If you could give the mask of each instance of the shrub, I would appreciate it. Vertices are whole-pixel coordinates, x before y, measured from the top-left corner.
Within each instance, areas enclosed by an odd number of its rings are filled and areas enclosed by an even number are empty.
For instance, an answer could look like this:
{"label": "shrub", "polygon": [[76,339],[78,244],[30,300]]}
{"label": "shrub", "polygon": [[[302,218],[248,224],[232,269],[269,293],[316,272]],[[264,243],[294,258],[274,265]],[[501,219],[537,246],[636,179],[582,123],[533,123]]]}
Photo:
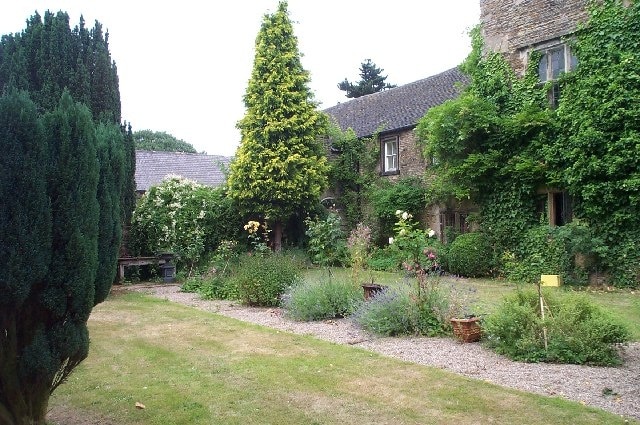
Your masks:
{"label": "shrub", "polygon": [[235,239],[238,219],[230,199],[221,188],[211,188],[178,176],[167,176],[160,184],[151,188],[139,201],[133,214],[129,239],[132,251],[139,255],[154,255],[161,251],[170,251],[176,253],[179,266],[186,265],[191,271],[201,259],[206,250],[215,247],[223,239]]}
{"label": "shrub", "polygon": [[476,232],[463,234],[459,236],[449,245],[446,256],[446,262],[449,272],[453,274],[468,277],[477,277],[489,275],[493,267],[492,253],[492,249],[486,237],[483,233]]}
{"label": "shrub", "polygon": [[[595,236],[588,226],[578,223],[570,223],[563,226],[551,226],[544,224],[533,227],[526,232],[515,252],[508,252],[503,255],[504,272],[509,280],[521,283],[538,283],[542,274],[554,274],[561,275],[564,282],[573,283],[587,283],[588,274],[597,264],[594,260],[598,258],[598,253],[605,249],[603,241]],[[575,260],[577,254],[581,254],[583,259],[590,259],[593,261],[582,261],[578,264]]]}
{"label": "shrub", "polygon": [[409,335],[417,334],[430,336],[443,335],[450,330],[449,298],[447,292],[439,286],[435,278],[430,284],[420,290],[407,284],[386,289],[374,297],[368,302],[363,304],[354,315],[354,320],[364,329],[376,334],[386,336]]}
{"label": "shrub", "polygon": [[[518,361],[605,365],[616,365],[622,361],[614,344],[622,343],[629,340],[629,331],[621,324],[617,322],[606,312],[583,295],[549,292],[542,293],[547,310],[543,321],[540,312],[540,303],[537,291],[530,289],[515,293],[505,298],[497,310],[483,321],[483,325],[486,339],[489,346],[499,353]],[[547,349],[544,340],[545,331],[547,338]]]}
{"label": "shrub", "polygon": [[346,317],[352,314],[358,307],[362,301],[362,292],[361,288],[349,282],[330,279],[326,281],[305,282],[292,288],[287,295],[285,304],[286,314],[295,320],[306,321],[320,320],[333,318]]}
{"label": "shrub", "polygon": [[238,242],[226,240],[220,243],[209,259],[205,272],[188,278],[182,286],[180,291],[197,293],[202,299],[238,299],[238,293],[237,288],[232,283],[230,277],[233,269],[237,267],[239,259],[237,250]]}
{"label": "shrub", "polygon": [[307,227],[306,235],[309,237],[308,246],[309,255],[313,263],[326,266],[337,265],[343,265],[347,263],[348,254],[345,235],[341,227],[341,217],[336,213],[330,212],[326,219],[304,220]]}
{"label": "shrub", "polygon": [[299,272],[301,268],[300,262],[296,257],[282,253],[277,253],[264,256],[251,255],[243,256],[231,277],[230,285],[237,288],[239,298],[243,303],[253,306],[274,306],[279,304],[281,297],[286,290],[298,283],[300,277]]}
{"label": "shrub", "polygon": [[374,248],[369,256],[367,263],[369,269],[381,271],[397,271],[402,261],[397,251],[388,246],[384,248]]}

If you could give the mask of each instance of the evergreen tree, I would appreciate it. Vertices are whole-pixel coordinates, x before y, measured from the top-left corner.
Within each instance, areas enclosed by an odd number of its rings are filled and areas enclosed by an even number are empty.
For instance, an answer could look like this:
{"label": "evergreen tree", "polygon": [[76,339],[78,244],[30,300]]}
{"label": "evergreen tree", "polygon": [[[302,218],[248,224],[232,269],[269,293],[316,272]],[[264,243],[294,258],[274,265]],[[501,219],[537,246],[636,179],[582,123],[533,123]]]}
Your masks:
{"label": "evergreen tree", "polygon": [[165,132],[157,132],[150,130],[140,130],[133,133],[136,149],[142,150],[157,151],[182,152],[193,153],[197,153],[196,149],[192,145]]}
{"label": "evergreen tree", "polygon": [[281,2],[273,15],[265,15],[256,40],[256,49],[252,74],[244,97],[247,113],[238,124],[241,134],[241,143],[235,159],[230,167],[229,194],[245,212],[269,221],[273,228],[273,244],[276,251],[280,249],[284,223],[295,214],[310,209],[317,201],[326,184],[328,167],[324,149],[317,136],[327,129],[327,117],[317,111],[308,85],[309,76],[302,66],[296,38],[288,15],[286,2]]}
{"label": "evergreen tree", "polygon": [[119,124],[121,119],[121,109],[117,69],[109,54],[108,35],[103,33],[101,24],[96,21],[93,29],[88,30],[82,17],[78,26],[71,30],[67,13],[60,11],[55,14],[47,10],[44,15],[44,20],[37,12],[27,20],[27,27],[20,33],[5,35],[0,41],[0,91],[10,87],[27,90],[35,103],[44,111],[49,111],[57,107],[63,90],[67,88],[74,99],[87,105],[95,118]]}
{"label": "evergreen tree", "polygon": [[384,70],[376,66],[370,59],[366,59],[366,61],[361,63],[360,70],[360,74],[361,80],[355,84],[349,82],[346,78],[338,84],[338,88],[343,91],[346,91],[346,98],[357,98],[369,94],[371,94],[396,87],[397,86],[385,82],[388,76],[382,76],[381,74]]}

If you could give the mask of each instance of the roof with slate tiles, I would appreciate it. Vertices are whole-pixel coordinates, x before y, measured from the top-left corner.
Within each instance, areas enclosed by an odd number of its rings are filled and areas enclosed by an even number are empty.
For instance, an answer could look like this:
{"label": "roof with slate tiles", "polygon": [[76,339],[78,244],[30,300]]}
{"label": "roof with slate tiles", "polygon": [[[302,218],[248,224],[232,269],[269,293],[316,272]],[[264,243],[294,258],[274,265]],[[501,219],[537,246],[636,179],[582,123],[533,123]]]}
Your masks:
{"label": "roof with slate tiles", "polygon": [[157,185],[168,175],[179,175],[204,185],[215,187],[223,184],[225,180],[223,170],[227,168],[232,158],[223,156],[174,152],[136,150],[136,163],[135,178],[137,191],[146,191],[151,187]]}
{"label": "roof with slate tiles", "polygon": [[414,127],[430,108],[441,104],[450,99],[456,98],[461,90],[459,86],[468,83],[469,78],[456,67],[424,79],[388,90],[360,97],[323,110],[330,115],[343,130],[352,128],[358,137],[366,137],[374,134],[378,130],[383,133]]}

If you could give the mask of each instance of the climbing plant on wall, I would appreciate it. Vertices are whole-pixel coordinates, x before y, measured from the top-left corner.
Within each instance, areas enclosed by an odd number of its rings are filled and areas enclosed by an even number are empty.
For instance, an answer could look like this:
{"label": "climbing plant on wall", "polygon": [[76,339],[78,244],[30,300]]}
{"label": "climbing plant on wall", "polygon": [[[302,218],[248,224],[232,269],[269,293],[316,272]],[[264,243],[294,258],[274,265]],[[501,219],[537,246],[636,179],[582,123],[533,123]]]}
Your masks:
{"label": "climbing plant on wall", "polygon": [[640,95],[640,72],[638,53],[640,49],[640,5],[636,2],[626,6],[619,0],[607,0],[591,4],[589,21],[577,31],[574,50],[578,60],[577,70],[559,79],[561,93],[559,108],[551,109],[547,99],[548,85],[539,85],[537,75],[538,55],[533,54],[524,77],[518,77],[500,53],[483,54],[482,41],[478,27],[472,33],[472,52],[462,66],[472,81],[460,97],[431,109],[419,123],[417,130],[426,157],[434,157],[437,161],[436,172],[427,198],[431,203],[450,198],[469,199],[481,207],[481,228],[491,236],[496,254],[516,249],[526,231],[540,222],[539,196],[536,190],[546,186],[556,186],[567,190],[575,199],[574,217],[594,229],[605,242],[605,248],[598,251],[598,264],[608,270],[614,284],[635,286],[639,284],[640,204],[640,105],[635,101]]}
{"label": "climbing plant on wall", "polygon": [[602,257],[604,264],[610,271],[613,282],[619,285],[638,285],[640,276],[640,104],[637,100],[640,94],[640,1],[626,5],[620,0],[605,0],[591,9],[589,21],[580,28],[574,47],[579,63],[577,70],[565,77],[560,105],[557,110],[559,135],[549,147],[547,156],[555,180],[570,191],[576,200],[575,213],[589,223],[605,241],[609,249]]}

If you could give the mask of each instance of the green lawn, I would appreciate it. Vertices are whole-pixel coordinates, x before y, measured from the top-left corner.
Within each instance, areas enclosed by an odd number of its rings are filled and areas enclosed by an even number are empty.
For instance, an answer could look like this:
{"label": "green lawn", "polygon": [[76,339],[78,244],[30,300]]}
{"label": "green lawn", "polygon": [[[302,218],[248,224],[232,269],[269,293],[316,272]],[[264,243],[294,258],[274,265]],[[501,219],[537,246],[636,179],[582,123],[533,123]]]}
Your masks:
{"label": "green lawn", "polygon": [[[557,398],[549,398],[499,387],[482,381],[461,377],[441,370],[400,361],[352,347],[333,344],[306,336],[291,334],[242,322],[140,294],[127,292],[114,295],[94,309],[90,321],[91,348],[89,357],[53,395],[50,405],[53,409],[72,411],[85,418],[100,418],[100,423],[121,424],[276,424],[481,424],[624,424],[624,420],[615,415]],[[145,409],[136,409],[135,402],[145,404]]]}

